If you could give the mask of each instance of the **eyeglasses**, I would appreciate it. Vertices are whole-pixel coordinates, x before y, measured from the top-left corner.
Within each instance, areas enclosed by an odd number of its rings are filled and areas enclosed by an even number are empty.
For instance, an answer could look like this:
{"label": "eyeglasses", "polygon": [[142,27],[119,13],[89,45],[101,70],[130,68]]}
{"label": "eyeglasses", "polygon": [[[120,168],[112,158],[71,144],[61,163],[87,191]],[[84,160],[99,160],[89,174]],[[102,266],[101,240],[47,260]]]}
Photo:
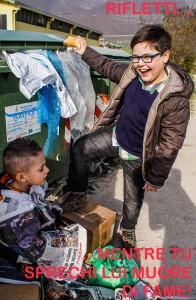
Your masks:
{"label": "eyeglasses", "polygon": [[160,52],[157,53],[152,55],[148,54],[142,55],[143,56],[138,56],[134,55],[130,57],[130,59],[132,62],[133,63],[138,63],[141,58],[143,62],[146,63],[151,63],[153,59],[157,56],[163,54]]}

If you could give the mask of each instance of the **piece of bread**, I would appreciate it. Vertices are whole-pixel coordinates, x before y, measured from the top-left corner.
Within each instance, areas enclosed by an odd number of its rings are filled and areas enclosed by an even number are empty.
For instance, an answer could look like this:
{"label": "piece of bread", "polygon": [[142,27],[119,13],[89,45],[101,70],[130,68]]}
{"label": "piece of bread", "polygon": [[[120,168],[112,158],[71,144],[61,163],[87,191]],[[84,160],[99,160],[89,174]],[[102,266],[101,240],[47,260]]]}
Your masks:
{"label": "piece of bread", "polygon": [[68,37],[63,43],[64,45],[76,48],[80,47],[80,44],[79,40],[75,37]]}

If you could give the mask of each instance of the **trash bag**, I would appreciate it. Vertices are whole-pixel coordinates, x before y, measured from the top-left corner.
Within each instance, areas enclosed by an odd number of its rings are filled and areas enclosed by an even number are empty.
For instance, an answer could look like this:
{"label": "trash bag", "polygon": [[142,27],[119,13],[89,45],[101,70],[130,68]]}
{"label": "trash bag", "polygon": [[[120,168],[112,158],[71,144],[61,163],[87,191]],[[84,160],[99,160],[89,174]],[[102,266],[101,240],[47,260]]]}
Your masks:
{"label": "trash bag", "polygon": [[66,75],[67,76],[65,85],[77,109],[77,113],[70,117],[71,131],[71,135],[74,141],[76,141],[76,139],[92,130],[94,123],[94,117],[96,96],[94,91],[93,86],[90,75],[90,67],[81,59],[80,55],[75,54],[73,51],[68,51],[60,52],[59,50],[58,54],[63,64]]}
{"label": "trash bag", "polygon": [[140,280],[137,278],[132,278],[132,268],[135,267],[138,269],[138,267],[135,261],[130,259],[126,256],[122,260],[122,250],[118,250],[118,253],[115,253],[112,259],[112,252],[113,246],[107,246],[102,249],[103,253],[108,247],[110,252],[109,259],[104,259],[98,256],[98,250],[94,251],[93,256],[87,261],[94,266],[92,267],[96,269],[96,278],[91,277],[88,282],[88,284],[93,285],[100,285],[106,287],[112,288],[113,289],[121,287],[125,285],[134,286]]}

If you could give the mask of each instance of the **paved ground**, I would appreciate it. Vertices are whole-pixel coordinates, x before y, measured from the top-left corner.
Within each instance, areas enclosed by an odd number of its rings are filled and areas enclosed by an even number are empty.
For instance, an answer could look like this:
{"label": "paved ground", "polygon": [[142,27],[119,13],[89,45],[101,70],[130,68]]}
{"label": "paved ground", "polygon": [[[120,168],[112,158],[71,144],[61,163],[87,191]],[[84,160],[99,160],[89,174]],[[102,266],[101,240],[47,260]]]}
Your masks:
{"label": "paved ground", "polygon": [[[192,266],[191,278],[187,279],[181,278],[172,278],[162,279],[157,276],[153,279],[143,278],[154,286],[158,285],[162,290],[167,286],[178,286],[183,284],[186,296],[190,291],[191,296],[196,296],[196,140],[195,136],[196,128],[196,115],[193,110],[188,130],[186,139],[165,185],[159,192],[155,193],[146,192],[145,199],[136,232],[137,236],[137,247],[154,248],[165,248],[165,254],[166,260],[162,261],[149,259],[145,260],[143,255],[138,263],[145,267],[150,267],[150,274],[152,274],[152,267],[158,268],[165,265],[168,269],[174,266],[178,266],[181,268],[180,277],[183,277],[182,268],[186,266]],[[121,218],[121,214],[123,199],[123,191],[122,168],[113,168],[106,177],[102,176],[94,182],[95,191],[88,197],[102,205],[117,211],[116,226],[113,242],[114,246],[119,246],[119,223]],[[173,254],[170,250],[171,247],[178,248],[183,248],[187,257],[188,248],[191,248],[192,256],[191,260],[183,260],[178,253],[176,262],[173,258]],[[194,110],[193,104],[191,109]]]}

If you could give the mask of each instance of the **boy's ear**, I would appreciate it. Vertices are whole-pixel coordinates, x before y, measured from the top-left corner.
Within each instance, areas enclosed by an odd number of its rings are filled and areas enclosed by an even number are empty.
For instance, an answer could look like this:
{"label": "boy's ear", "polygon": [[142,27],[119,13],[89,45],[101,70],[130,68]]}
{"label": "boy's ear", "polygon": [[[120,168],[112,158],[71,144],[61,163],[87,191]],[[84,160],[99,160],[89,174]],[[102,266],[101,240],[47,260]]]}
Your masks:
{"label": "boy's ear", "polygon": [[164,61],[166,64],[169,60],[170,54],[170,50],[168,50],[163,53]]}
{"label": "boy's ear", "polygon": [[22,182],[26,182],[26,179],[24,173],[20,172],[16,174],[15,179],[17,181]]}

